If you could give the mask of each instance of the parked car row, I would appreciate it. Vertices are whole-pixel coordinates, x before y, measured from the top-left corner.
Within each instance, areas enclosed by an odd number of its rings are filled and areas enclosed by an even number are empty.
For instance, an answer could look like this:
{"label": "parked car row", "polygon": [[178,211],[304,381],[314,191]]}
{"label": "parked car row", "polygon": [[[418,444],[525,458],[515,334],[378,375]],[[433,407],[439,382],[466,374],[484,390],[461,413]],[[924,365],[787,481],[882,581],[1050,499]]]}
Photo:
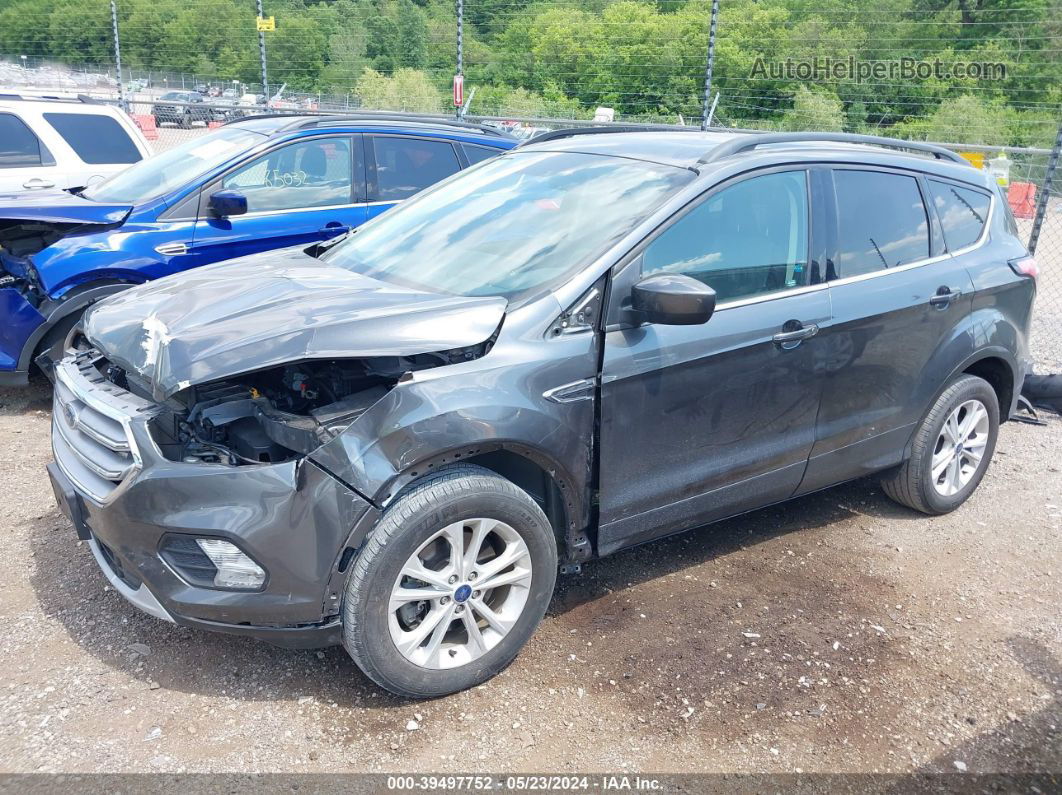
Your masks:
{"label": "parked car row", "polygon": [[[2,241],[22,319],[88,283],[116,293],[92,304],[56,362],[51,479],[56,499],[112,586],[135,606],[165,621],[300,647],[342,644],[368,678],[404,697],[433,697],[477,685],[504,669],[528,641],[549,604],[559,566],[574,572],[586,560],[863,476],[879,473],[890,497],[927,515],[952,511],[968,499],[986,473],[1000,425],[1016,410],[1037,273],[997,186],[957,156],[939,147],[840,134],[725,135],[708,133],[568,130],[542,134],[513,150],[512,138],[461,124],[286,118],[248,120],[37,210]],[[359,226],[398,200],[403,205]]]}
{"label": "parked car row", "polygon": [[431,184],[516,144],[516,140],[490,129],[449,121],[428,122],[399,116],[317,117],[272,116],[245,119],[184,143],[128,169],[106,181],[76,191],[40,191],[30,201],[20,192],[0,196],[0,260],[7,283],[0,282],[0,312],[7,317],[0,339],[0,383],[24,382],[36,358],[48,370],[85,308],[101,298],[145,281],[213,262],[267,250],[328,240],[349,231]]}

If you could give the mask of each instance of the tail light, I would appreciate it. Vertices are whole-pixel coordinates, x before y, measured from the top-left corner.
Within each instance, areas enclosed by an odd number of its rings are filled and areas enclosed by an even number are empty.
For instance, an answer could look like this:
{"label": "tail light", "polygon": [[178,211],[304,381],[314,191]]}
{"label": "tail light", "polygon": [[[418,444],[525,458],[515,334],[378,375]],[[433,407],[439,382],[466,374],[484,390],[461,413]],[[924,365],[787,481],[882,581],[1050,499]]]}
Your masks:
{"label": "tail light", "polygon": [[1030,255],[1009,261],[1010,267],[1019,275],[1035,279],[1039,276],[1039,268],[1035,259]]}

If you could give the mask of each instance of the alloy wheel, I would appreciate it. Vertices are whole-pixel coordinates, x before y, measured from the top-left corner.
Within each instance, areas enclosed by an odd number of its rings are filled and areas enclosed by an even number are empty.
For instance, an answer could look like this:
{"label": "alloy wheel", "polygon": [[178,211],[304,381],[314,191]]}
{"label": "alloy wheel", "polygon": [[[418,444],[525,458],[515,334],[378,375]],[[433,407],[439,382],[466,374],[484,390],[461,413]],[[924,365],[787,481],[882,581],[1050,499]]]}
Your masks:
{"label": "alloy wheel", "polygon": [[399,652],[409,661],[424,668],[439,669],[458,667],[479,658],[500,642],[517,622],[527,602],[532,581],[531,556],[525,541],[509,524],[489,518],[474,518],[450,524],[432,535],[405,562],[393,586],[389,599],[388,622],[391,638]]}
{"label": "alloy wheel", "polygon": [[980,400],[972,399],[962,403],[950,413],[941,430],[935,443],[931,466],[931,476],[934,487],[941,496],[952,496],[964,488],[971,480],[983,464],[985,450],[989,439],[990,425],[988,410]]}

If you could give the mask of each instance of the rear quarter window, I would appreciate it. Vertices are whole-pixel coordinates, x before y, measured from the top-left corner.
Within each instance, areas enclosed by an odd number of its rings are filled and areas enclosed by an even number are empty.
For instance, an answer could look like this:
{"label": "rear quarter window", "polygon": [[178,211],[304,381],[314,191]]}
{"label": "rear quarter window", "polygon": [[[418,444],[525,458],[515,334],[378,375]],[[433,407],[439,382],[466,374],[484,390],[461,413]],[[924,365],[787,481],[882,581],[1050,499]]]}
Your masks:
{"label": "rear quarter window", "polygon": [[929,256],[929,238],[928,219],[917,180],[910,176],[877,171],[835,170],[834,175],[838,221],[838,248],[837,277],[842,278],[861,275],[913,263]]}
{"label": "rear quarter window", "polygon": [[955,251],[975,243],[980,238],[988,219],[991,206],[991,197],[986,193],[935,180],[929,180],[929,187],[936,210],[942,226],[946,244],[949,251]]}
{"label": "rear quarter window", "polygon": [[463,150],[470,166],[500,154],[503,150],[496,149],[492,147],[482,146],[470,144],[463,144]]}
{"label": "rear quarter window", "polygon": [[44,113],[44,118],[66,142],[83,162],[90,164],[129,164],[139,162],[143,157],[128,134],[118,121],[108,116],[92,114],[56,113]]}

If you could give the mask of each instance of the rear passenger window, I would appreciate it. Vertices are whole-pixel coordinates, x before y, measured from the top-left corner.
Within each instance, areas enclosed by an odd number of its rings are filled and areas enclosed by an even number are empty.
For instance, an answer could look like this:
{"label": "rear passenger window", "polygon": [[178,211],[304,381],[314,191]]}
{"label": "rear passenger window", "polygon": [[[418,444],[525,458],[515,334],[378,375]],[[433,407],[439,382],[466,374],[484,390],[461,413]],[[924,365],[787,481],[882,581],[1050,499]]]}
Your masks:
{"label": "rear passenger window", "polygon": [[989,196],[980,192],[933,180],[928,180],[935,207],[942,226],[946,244],[949,251],[955,251],[975,243],[980,237],[988,218],[991,201]]}
{"label": "rear passenger window", "polygon": [[463,149],[470,166],[500,154],[500,150],[490,147],[466,144],[463,144]]}
{"label": "rear passenger window", "polygon": [[44,118],[60,135],[85,164],[129,164],[139,162],[143,157],[128,134],[118,121],[108,116],[94,114],[44,113]]}
{"label": "rear passenger window", "polygon": [[881,172],[850,170],[835,170],[834,177],[838,218],[838,248],[837,277],[843,278],[861,275],[918,261],[929,257],[929,237],[926,211],[916,179],[910,176]]}
{"label": "rear passenger window", "polygon": [[743,299],[807,285],[809,281],[807,262],[807,239],[808,221],[806,175],[804,171],[775,173],[747,179],[715,193],[680,219],[649,244],[643,255],[643,274],[662,272],[683,274],[703,282],[715,290],[718,302]]}
{"label": "rear passenger window", "polygon": [[375,156],[377,193],[376,200],[393,201],[405,199],[425,188],[457,172],[460,167],[455,150],[449,142],[423,139],[378,136],[371,139]]}
{"label": "rear passenger window", "polygon": [[45,148],[42,158],[42,146],[36,136],[18,116],[6,113],[0,113],[0,168],[9,168],[48,165],[55,164]]}

